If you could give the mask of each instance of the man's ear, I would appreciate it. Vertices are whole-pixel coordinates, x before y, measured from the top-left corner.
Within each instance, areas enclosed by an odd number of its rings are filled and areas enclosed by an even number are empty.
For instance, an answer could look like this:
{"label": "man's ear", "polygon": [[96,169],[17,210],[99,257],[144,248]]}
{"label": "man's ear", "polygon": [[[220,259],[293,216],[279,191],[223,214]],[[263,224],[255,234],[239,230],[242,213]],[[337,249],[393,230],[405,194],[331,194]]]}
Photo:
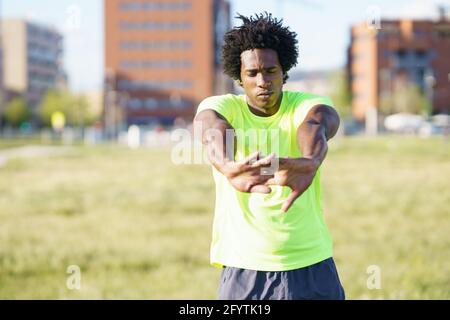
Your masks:
{"label": "man's ear", "polygon": [[236,82],[236,84],[242,87],[243,87],[243,84],[241,80],[239,79],[237,79]]}

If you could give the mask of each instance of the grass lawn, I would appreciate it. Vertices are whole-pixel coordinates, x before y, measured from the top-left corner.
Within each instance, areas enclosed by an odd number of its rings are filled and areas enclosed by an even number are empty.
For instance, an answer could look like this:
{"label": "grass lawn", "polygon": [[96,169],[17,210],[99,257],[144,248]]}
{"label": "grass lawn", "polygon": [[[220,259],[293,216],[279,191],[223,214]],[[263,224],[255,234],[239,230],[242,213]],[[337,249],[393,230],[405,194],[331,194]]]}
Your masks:
{"label": "grass lawn", "polygon": [[[13,159],[0,169],[0,299],[215,299],[220,270],[209,266],[209,250],[214,202],[214,187],[210,168],[205,165],[175,165],[170,161],[170,149],[148,149],[132,150],[111,146],[89,147],[76,146],[68,155],[31,159]],[[332,142],[322,173],[325,215],[334,243],[336,264],[349,299],[450,299],[450,142],[441,138],[419,139],[408,137],[384,137],[376,139],[344,138]],[[81,290],[71,290],[65,285],[70,277],[66,270],[72,264],[81,268]],[[381,273],[381,289],[367,289],[370,266],[376,266]]]}

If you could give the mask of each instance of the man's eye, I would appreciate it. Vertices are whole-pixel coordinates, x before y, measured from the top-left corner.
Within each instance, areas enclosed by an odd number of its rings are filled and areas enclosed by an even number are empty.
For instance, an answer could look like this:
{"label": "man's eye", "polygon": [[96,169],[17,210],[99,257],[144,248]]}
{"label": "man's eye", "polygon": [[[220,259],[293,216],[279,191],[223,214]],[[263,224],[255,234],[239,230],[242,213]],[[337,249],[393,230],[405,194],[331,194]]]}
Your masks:
{"label": "man's eye", "polygon": [[249,71],[248,76],[252,77],[256,76],[256,73],[254,72],[250,72]]}

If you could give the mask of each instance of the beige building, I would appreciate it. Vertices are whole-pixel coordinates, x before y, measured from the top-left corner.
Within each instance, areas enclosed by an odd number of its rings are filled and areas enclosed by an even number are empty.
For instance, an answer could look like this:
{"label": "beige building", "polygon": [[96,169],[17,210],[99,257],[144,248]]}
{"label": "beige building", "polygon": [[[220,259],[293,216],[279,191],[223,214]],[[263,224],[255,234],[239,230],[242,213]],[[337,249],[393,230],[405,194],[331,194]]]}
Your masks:
{"label": "beige building", "polygon": [[66,84],[66,77],[62,69],[63,37],[58,31],[51,27],[26,21],[21,19],[11,19],[7,18],[1,21],[2,34],[3,60],[3,81],[5,89],[10,91],[17,92],[25,98],[34,112],[46,91],[50,89],[64,87]]}
{"label": "beige building", "polygon": [[89,109],[88,112],[91,117],[98,119],[100,119],[102,115],[104,102],[103,104],[103,102],[104,96],[102,91],[98,90],[93,90],[89,91],[83,92],[80,94],[85,97],[89,105]]}

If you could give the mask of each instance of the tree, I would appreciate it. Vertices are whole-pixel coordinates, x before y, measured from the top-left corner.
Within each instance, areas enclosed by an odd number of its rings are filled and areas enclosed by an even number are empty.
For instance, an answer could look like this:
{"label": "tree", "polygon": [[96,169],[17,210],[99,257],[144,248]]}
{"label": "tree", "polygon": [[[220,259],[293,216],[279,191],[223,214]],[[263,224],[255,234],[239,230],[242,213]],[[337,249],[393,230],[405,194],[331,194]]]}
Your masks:
{"label": "tree", "polygon": [[337,71],[332,73],[330,77],[331,88],[330,97],[334,103],[335,107],[342,118],[349,118],[351,115],[351,93],[347,79],[346,71],[342,70]]}
{"label": "tree", "polygon": [[90,106],[88,101],[86,97],[82,95],[72,96],[71,103],[67,106],[69,106],[69,110],[67,110],[69,123],[74,126],[83,127],[92,123],[92,117],[90,114]]}
{"label": "tree", "polygon": [[39,115],[44,126],[51,127],[51,117],[54,112],[62,112],[67,118],[68,114],[67,110],[71,108],[69,106],[72,99],[71,94],[67,91],[63,91],[49,90],[44,96],[39,106],[38,111]]}
{"label": "tree", "polygon": [[62,91],[50,90],[45,95],[39,107],[39,114],[44,125],[47,126],[51,126],[51,116],[53,113],[58,111],[63,113],[69,126],[83,127],[92,123],[95,121],[95,117],[91,113],[91,107],[86,97],[82,95],[75,95],[68,91]]}
{"label": "tree", "polygon": [[19,97],[10,101],[6,106],[4,112],[5,121],[14,127],[19,127],[21,123],[29,119],[30,115],[26,101],[23,98]]}
{"label": "tree", "polygon": [[429,115],[431,108],[430,102],[417,85],[408,81],[405,81],[398,84],[393,92],[382,94],[380,98],[380,110],[383,114],[387,115],[395,113],[404,113],[421,114],[427,116]]}

